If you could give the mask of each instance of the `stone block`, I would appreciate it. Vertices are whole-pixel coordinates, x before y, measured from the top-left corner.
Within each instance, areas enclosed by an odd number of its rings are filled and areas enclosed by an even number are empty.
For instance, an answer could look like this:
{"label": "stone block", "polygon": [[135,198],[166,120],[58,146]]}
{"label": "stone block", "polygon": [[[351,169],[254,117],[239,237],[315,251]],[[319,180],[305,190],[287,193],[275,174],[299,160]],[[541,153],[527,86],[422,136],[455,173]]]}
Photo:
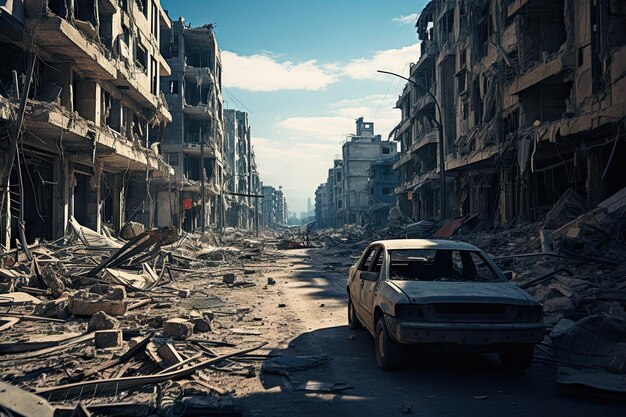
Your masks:
{"label": "stone block", "polygon": [[104,330],[95,332],[95,344],[96,348],[113,348],[121,346],[122,342],[122,331],[118,329],[116,330]]}
{"label": "stone block", "polygon": [[223,275],[223,282],[231,285],[235,283],[236,277],[234,273],[227,273]]}
{"label": "stone block", "polygon": [[89,323],[88,327],[88,331],[91,332],[96,331],[118,329],[119,327],[119,322],[118,320],[102,311],[99,311],[93,315]]}
{"label": "stone block", "polygon": [[71,314],[78,316],[92,316],[100,311],[112,316],[124,316],[127,310],[127,302],[124,300],[119,300],[109,299],[104,296],[96,295],[83,290],[80,290],[70,297],[69,308]]}
{"label": "stone block", "polygon": [[193,332],[194,325],[190,322],[182,318],[174,318],[176,319],[171,319],[165,322],[163,328],[163,334],[168,337],[171,337],[177,340],[183,340],[191,336]]}
{"label": "stone block", "polygon": [[194,324],[193,330],[196,332],[200,332],[201,333],[206,332],[210,332],[211,330],[211,321],[204,318],[196,318],[192,320]]}

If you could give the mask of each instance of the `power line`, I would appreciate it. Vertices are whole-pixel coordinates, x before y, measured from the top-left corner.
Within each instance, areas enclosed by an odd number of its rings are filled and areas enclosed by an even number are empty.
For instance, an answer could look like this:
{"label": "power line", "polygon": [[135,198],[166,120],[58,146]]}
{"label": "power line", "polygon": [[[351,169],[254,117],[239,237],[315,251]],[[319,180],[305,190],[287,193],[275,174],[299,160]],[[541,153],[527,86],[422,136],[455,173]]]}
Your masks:
{"label": "power line", "polygon": [[235,96],[234,93],[233,93],[225,87],[223,87],[223,90],[228,94],[239,104],[244,108],[251,114],[254,114],[253,111],[252,111]]}

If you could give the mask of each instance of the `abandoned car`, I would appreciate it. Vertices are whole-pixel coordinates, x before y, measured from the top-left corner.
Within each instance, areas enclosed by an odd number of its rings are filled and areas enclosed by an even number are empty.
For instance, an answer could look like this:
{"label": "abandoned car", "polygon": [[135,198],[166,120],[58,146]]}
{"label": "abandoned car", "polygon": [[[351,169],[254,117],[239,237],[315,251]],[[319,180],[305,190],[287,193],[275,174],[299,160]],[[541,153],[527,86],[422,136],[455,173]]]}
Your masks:
{"label": "abandoned car", "polygon": [[348,296],[348,320],[351,329],[366,328],[374,336],[376,359],[382,369],[395,369],[406,350],[406,345],[420,345],[423,350],[462,350],[484,352],[497,352],[504,367],[516,371],[524,371],[532,362],[534,345],[543,339],[545,331],[542,307],[527,293],[507,280],[509,274],[503,273],[485,253],[473,245],[451,241],[406,239],[379,241],[370,244],[349,272],[347,284]]}

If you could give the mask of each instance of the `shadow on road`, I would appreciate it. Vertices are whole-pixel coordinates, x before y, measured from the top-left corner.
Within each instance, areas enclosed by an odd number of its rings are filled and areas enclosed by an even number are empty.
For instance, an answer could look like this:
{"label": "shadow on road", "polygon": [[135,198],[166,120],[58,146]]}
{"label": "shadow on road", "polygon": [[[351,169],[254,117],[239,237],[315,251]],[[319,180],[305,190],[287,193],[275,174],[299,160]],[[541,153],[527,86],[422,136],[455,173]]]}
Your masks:
{"label": "shadow on road", "polygon": [[[411,403],[414,415],[498,416],[502,415],[521,416],[535,415],[540,416],[623,416],[625,408],[621,405],[604,404],[584,399],[562,396],[557,393],[554,370],[537,361],[522,375],[507,373],[501,366],[496,355],[449,353],[412,353],[401,370],[394,372],[383,371],[376,365],[373,339],[367,330],[351,331],[345,324],[320,328],[302,333],[291,341],[288,348],[272,350],[270,355],[301,356],[317,355],[329,357],[329,361],[311,369],[290,372],[289,381],[283,376],[261,372],[260,378],[264,391],[250,394],[239,399],[251,415],[276,416],[377,416],[400,415],[403,403]],[[344,322],[346,296],[345,279],[348,270],[345,264],[325,270],[325,266],[343,259],[325,255],[321,250],[307,250],[297,255],[297,260],[293,262],[290,286],[299,300],[309,305],[302,310],[317,308],[322,302],[333,305],[332,309],[320,310],[318,327],[323,326],[329,314],[334,314],[335,322]],[[319,394],[293,390],[291,385],[302,385],[309,381],[350,384],[352,389],[333,394]]]}

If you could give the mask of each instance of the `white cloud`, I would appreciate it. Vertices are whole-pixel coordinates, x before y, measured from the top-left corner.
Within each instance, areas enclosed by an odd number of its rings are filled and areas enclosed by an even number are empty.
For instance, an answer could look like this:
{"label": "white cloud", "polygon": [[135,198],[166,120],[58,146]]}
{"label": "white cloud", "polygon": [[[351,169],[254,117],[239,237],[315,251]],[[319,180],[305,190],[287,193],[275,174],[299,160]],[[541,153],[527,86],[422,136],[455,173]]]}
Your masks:
{"label": "white cloud", "polygon": [[402,15],[398,17],[393,18],[392,21],[401,25],[413,25],[416,23],[418,16],[419,18],[419,13],[415,13],[407,15]]}
{"label": "white cloud", "polygon": [[288,200],[289,210],[303,211],[307,196],[311,197],[317,186],[325,180],[329,166],[336,153],[339,145],[331,144],[316,143],[305,140],[281,139],[274,139],[258,137],[252,138],[261,177],[264,183],[275,187],[282,186]]}
{"label": "white cloud", "polygon": [[330,66],[320,66],[315,59],[303,62],[279,61],[277,56],[272,56],[268,53],[244,56],[228,51],[222,51],[224,85],[231,88],[238,88],[250,91],[265,92],[284,90],[308,90],[319,91],[338,81],[338,77]]}
{"label": "white cloud", "polygon": [[419,42],[416,43],[402,48],[384,50],[375,52],[371,58],[361,58],[353,60],[346,64],[342,69],[342,74],[353,79],[364,80],[383,80],[390,76],[377,73],[378,69],[401,74],[407,76],[408,70],[410,64],[418,61],[420,56],[420,51]]}
{"label": "white cloud", "polygon": [[249,91],[260,92],[269,92],[283,90],[298,90],[321,91],[344,78],[360,80],[374,80],[385,81],[388,76],[377,73],[378,69],[394,72],[406,75],[410,63],[417,62],[419,58],[419,42],[415,44],[400,48],[377,51],[370,57],[354,59],[344,62],[336,62],[321,64],[315,59],[296,63],[286,59],[281,62],[281,56],[265,52],[248,56],[244,56],[228,51],[222,51],[224,86],[231,88],[237,88]]}

